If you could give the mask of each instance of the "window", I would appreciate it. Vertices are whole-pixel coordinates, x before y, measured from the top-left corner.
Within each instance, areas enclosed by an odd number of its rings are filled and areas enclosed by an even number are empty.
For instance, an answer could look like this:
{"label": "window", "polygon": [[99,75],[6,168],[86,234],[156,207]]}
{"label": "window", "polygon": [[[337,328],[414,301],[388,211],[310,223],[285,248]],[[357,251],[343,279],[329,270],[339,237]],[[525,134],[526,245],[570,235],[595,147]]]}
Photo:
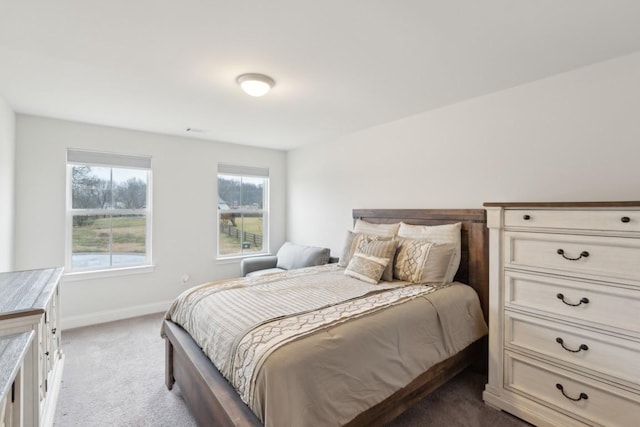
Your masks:
{"label": "window", "polygon": [[268,252],[268,194],[269,170],[265,168],[259,168],[219,164],[218,169],[218,257],[231,257]]}
{"label": "window", "polygon": [[151,175],[151,158],[147,156],[135,156],[67,149],[67,172],[68,178],[67,195],[67,268],[70,272],[104,270],[145,265],[151,265],[151,205],[150,201]]}

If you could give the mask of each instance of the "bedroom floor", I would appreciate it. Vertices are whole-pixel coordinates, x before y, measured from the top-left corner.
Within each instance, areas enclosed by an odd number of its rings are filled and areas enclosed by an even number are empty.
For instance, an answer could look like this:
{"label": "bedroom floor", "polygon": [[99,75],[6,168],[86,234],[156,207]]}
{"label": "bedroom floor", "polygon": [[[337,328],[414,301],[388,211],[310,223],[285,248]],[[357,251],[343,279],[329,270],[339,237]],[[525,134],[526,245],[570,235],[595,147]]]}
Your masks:
{"label": "bedroom floor", "polygon": [[[103,324],[64,331],[62,337],[62,346],[66,357],[61,390],[54,423],[57,427],[74,426],[157,426],[188,427],[196,425],[185,404],[177,386],[170,393],[164,385],[164,340],[160,338],[160,329],[163,313],[150,315]],[[517,418],[484,405],[481,396],[487,376],[467,370],[400,416],[389,425],[395,427],[441,426],[454,427],[513,427],[530,425]]]}

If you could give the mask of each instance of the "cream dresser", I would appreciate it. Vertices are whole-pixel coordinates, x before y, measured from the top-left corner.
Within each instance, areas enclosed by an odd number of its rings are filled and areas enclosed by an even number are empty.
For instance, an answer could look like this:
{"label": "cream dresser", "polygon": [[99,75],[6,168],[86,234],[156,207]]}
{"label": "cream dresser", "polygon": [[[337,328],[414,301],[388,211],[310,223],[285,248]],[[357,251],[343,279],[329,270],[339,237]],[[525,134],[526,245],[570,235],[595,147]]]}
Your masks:
{"label": "cream dresser", "polygon": [[640,426],[640,202],[586,202],[582,203],[485,203],[490,234],[490,288],[489,381],[482,396],[487,404],[511,413],[538,426]]}
{"label": "cream dresser", "polygon": [[30,331],[11,335],[0,335],[0,427],[20,427],[27,426],[24,421],[23,391],[24,359],[33,341],[34,331]]}
{"label": "cream dresser", "polygon": [[0,273],[0,335],[4,336],[14,334],[33,331],[33,339],[24,357],[22,373],[23,395],[23,424],[30,427],[41,426],[52,426],[57,398],[60,389],[64,357],[60,344],[59,313],[59,286],[63,270],[62,268],[46,269]]}

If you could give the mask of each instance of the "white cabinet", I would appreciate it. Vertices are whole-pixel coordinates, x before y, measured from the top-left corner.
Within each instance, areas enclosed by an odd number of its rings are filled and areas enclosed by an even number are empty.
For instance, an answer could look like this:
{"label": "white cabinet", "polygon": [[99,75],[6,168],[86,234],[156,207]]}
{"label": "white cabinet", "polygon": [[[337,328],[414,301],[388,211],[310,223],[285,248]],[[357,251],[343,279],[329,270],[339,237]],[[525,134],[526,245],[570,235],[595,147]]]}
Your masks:
{"label": "white cabinet", "polygon": [[482,396],[486,403],[541,426],[636,426],[640,415],[640,202],[581,203],[485,203],[490,234],[490,288],[489,381]]}
{"label": "white cabinet", "polygon": [[64,357],[60,344],[59,315],[59,287],[63,268],[52,268],[47,269],[0,273],[0,335],[6,335],[34,331],[34,337],[25,355],[22,380],[23,386],[23,418],[25,426],[52,426],[58,394],[60,389]]}
{"label": "white cabinet", "polygon": [[8,335],[0,335],[0,427],[18,427],[29,426],[24,422],[23,413],[23,392],[24,358],[33,340],[34,331]]}

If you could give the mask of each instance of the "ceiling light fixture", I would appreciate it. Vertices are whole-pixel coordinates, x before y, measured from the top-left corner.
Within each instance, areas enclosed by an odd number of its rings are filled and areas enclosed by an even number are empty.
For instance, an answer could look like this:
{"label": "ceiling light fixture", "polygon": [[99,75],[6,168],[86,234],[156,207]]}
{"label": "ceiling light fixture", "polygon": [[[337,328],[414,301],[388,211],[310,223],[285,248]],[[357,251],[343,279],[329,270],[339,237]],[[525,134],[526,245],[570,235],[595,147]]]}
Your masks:
{"label": "ceiling light fixture", "polygon": [[258,97],[265,95],[275,84],[275,81],[271,78],[265,75],[256,73],[249,73],[238,76],[236,80],[245,93],[251,96]]}

